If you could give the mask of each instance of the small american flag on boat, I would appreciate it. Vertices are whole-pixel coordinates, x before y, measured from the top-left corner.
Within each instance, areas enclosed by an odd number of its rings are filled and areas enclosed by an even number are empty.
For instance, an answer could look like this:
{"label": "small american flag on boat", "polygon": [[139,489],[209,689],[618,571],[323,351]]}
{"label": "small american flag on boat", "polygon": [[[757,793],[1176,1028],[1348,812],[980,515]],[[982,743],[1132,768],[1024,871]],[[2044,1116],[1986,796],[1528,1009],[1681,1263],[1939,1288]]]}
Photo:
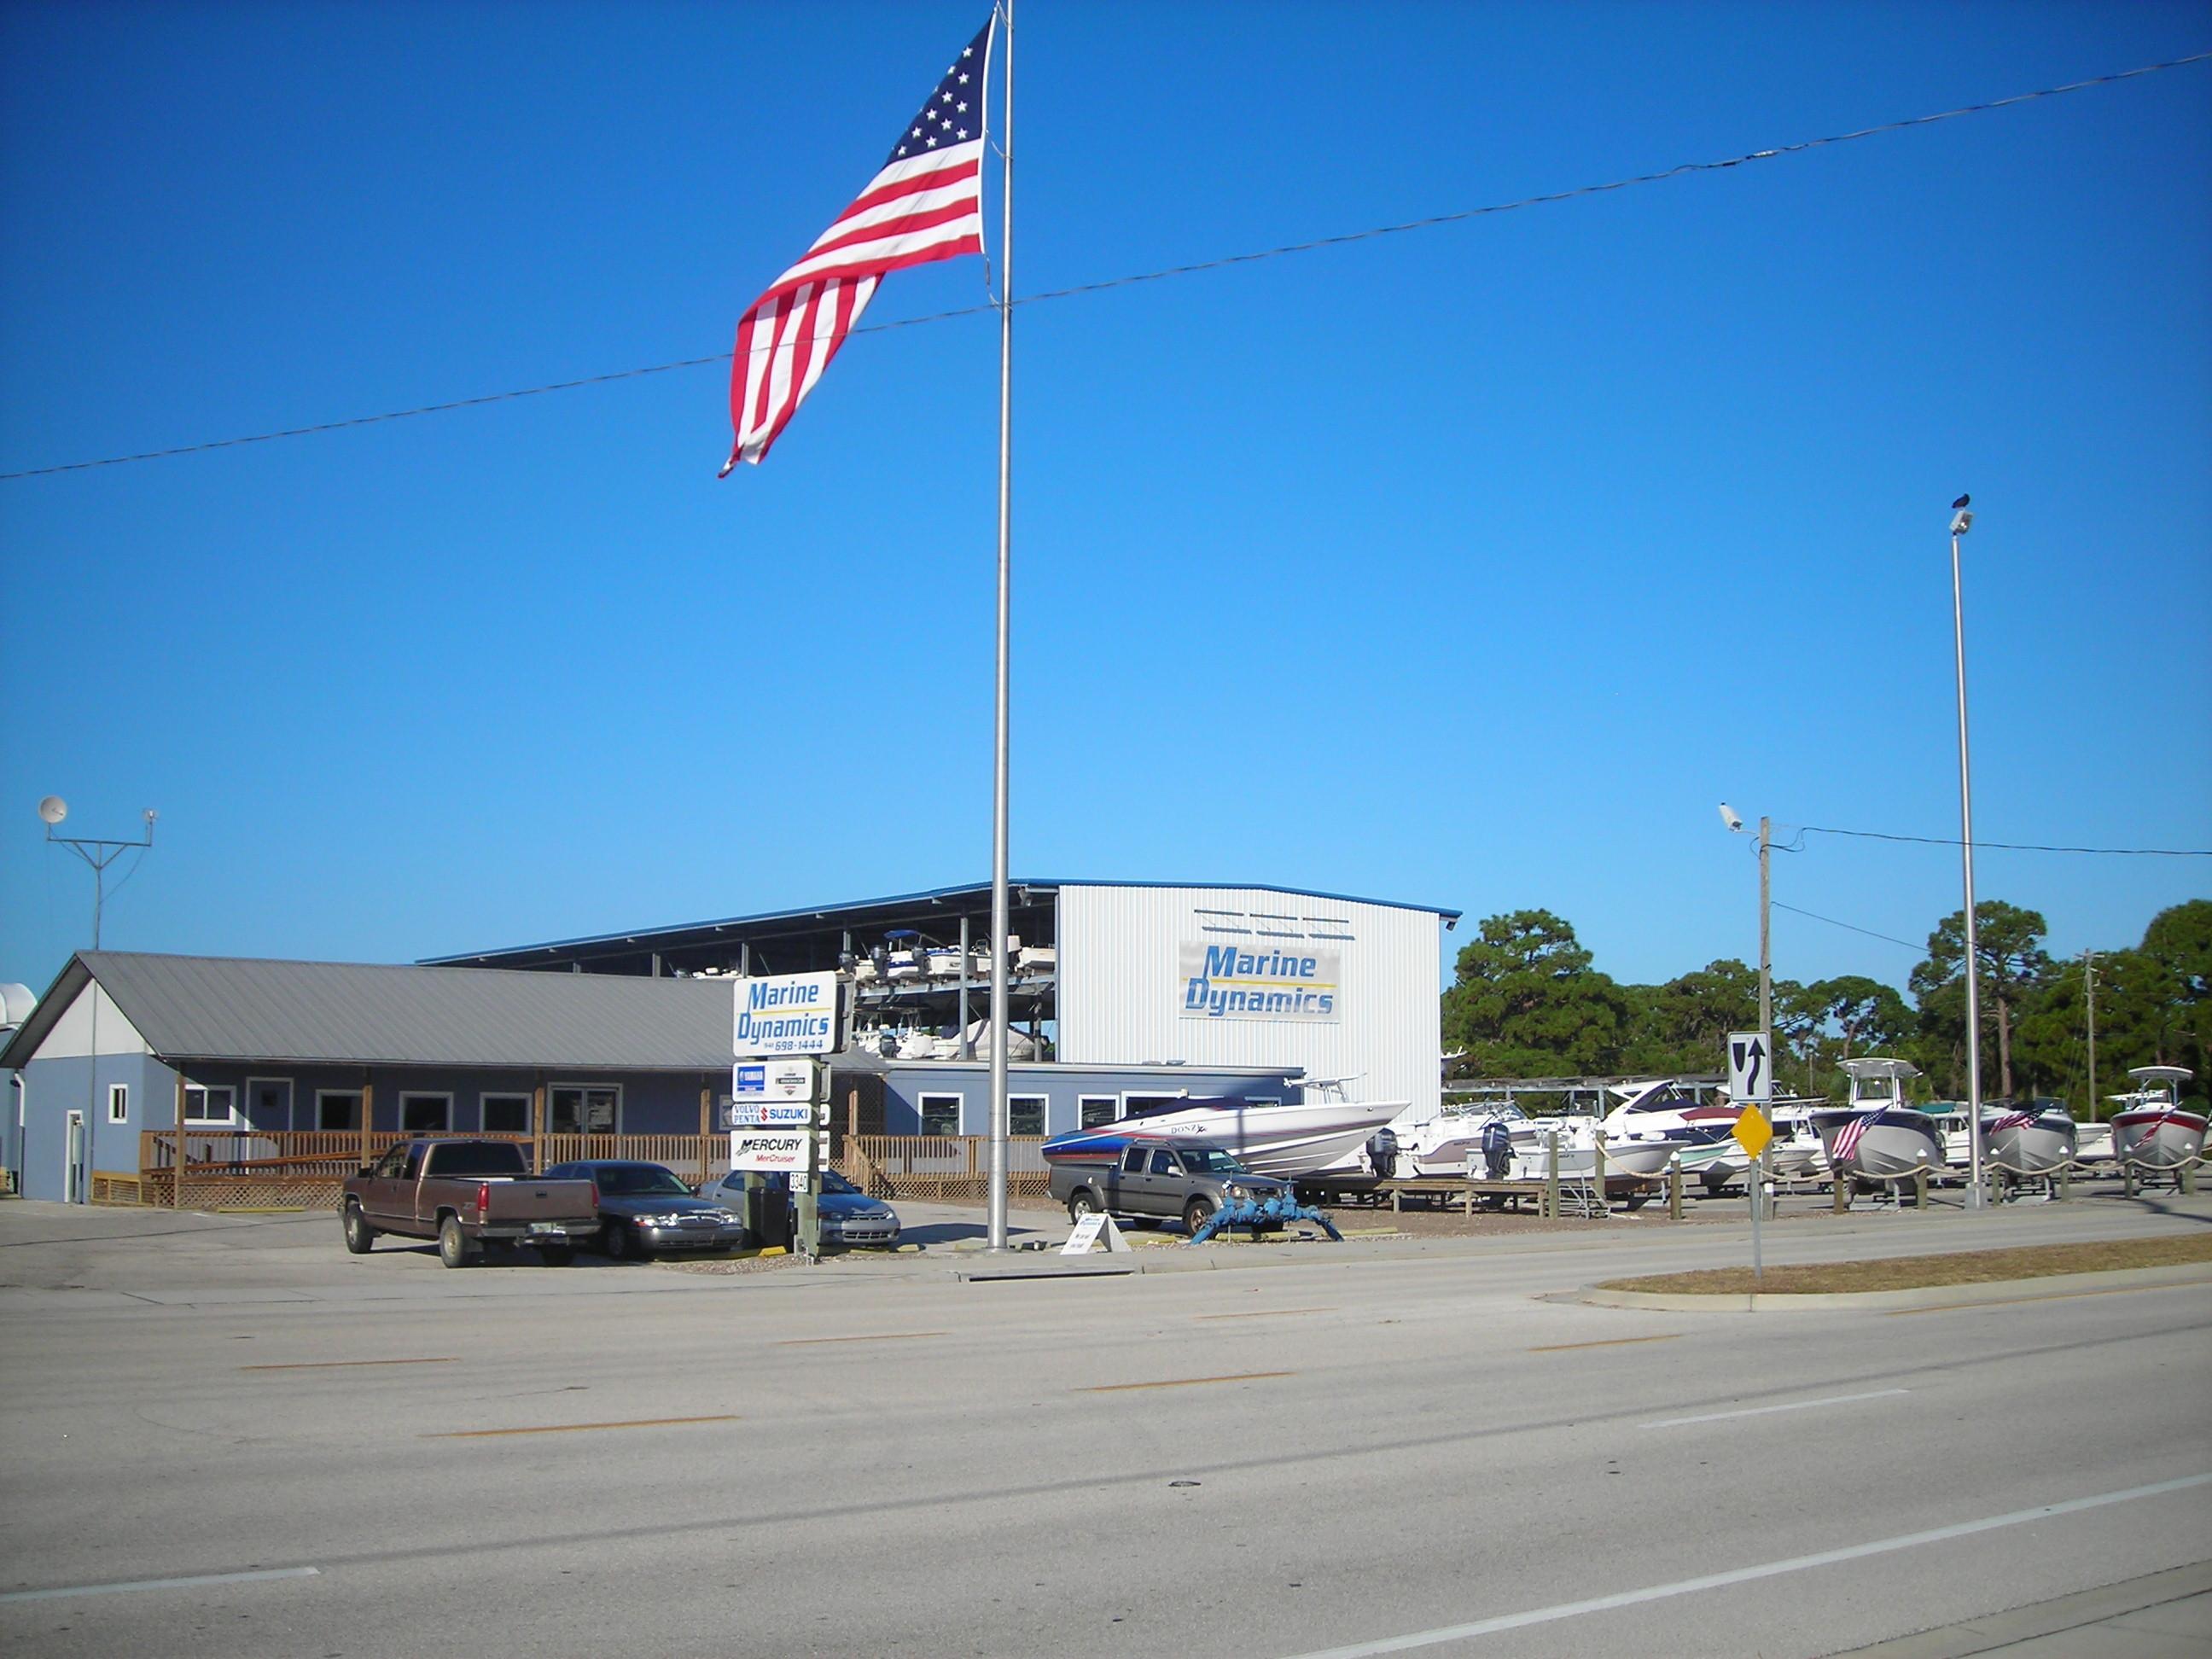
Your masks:
{"label": "small american flag on boat", "polygon": [[2039,1114],[2033,1109],[2009,1111],[1991,1120],[1986,1126],[1986,1133],[1994,1133],[2026,1127],[2035,1121]]}
{"label": "small american flag on boat", "polygon": [[1841,1163],[1850,1159],[1867,1129],[1883,1119],[1887,1109],[1878,1109],[1855,1117],[1841,1127],[1835,1137],[1832,1155],[1832,1162]]}

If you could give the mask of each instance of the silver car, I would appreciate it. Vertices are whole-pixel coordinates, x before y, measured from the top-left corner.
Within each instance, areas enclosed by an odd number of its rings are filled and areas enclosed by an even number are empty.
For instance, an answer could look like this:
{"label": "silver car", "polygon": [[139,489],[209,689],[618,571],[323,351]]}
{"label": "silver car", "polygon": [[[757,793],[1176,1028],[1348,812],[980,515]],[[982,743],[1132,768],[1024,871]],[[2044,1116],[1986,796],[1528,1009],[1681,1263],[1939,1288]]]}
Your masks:
{"label": "silver car", "polygon": [[[823,1244],[884,1246],[895,1245],[900,1235],[900,1221],[890,1206],[867,1194],[854,1183],[834,1170],[823,1170],[818,1177],[817,1208]],[[726,1204],[743,1214],[745,1201],[743,1174],[733,1172],[703,1189],[702,1197]],[[779,1188],[786,1188],[782,1176],[769,1178]]]}

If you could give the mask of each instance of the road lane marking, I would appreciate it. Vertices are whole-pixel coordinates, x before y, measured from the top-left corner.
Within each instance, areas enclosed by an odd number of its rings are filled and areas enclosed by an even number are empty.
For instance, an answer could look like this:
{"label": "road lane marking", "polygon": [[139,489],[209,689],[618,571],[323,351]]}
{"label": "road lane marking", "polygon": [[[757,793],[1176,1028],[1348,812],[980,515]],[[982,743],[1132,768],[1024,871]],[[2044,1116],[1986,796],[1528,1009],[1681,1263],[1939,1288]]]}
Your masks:
{"label": "road lane marking", "polygon": [[1445,1627],[1298,1655],[1294,1659],[1367,1659],[1632,1606],[1918,1547],[2111,1505],[2211,1485],[2212,1474],[2200,1474],[2128,1489],[2065,1500],[1990,1517],[1729,1571],[1698,1577]]}
{"label": "road lane marking", "polygon": [[517,1436],[717,1423],[741,1420],[736,1413],[651,1419],[643,1419],[449,1431],[418,1435],[422,1438],[498,1437]]}
{"label": "road lane marking", "polygon": [[1647,1422],[1638,1426],[1644,1430],[1694,1425],[1819,1407],[1910,1394],[1910,1389],[1894,1388],[1856,1394]]}
{"label": "road lane marking", "polygon": [[1903,1316],[1969,1309],[2018,1305],[2056,1300],[2123,1294],[2134,1294],[2203,1287],[2205,1280],[2186,1280],[2159,1285],[2112,1286],[2072,1291],[2051,1292],[2028,1297],[1996,1298],[1889,1310],[1885,1316]]}
{"label": "road lane marking", "polygon": [[1292,1371],[1269,1371],[1266,1372],[1091,1386],[1073,1390],[1077,1392],[1111,1392],[1163,1389],[1289,1377],[1297,1374]]}
{"label": "road lane marking", "polygon": [[777,1346],[802,1346],[876,1341],[885,1341],[939,1338],[949,1335],[946,1331],[884,1334],[802,1339],[782,1340],[769,1345]]}
{"label": "road lane marking", "polygon": [[1527,1352],[1533,1353],[1543,1353],[1679,1340],[1683,1334],[1674,1333],[1607,1339],[1531,1347]]}
{"label": "road lane marking", "polygon": [[176,1589],[186,1589],[255,1582],[319,1577],[319,1570],[313,1565],[280,1569],[259,1570],[1,1593],[0,1603]]}
{"label": "road lane marking", "polygon": [[1334,1312],[1337,1309],[1318,1307],[1284,1310],[1272,1310],[1231,1313],[1212,1314],[1195,1316],[1196,1319],[1203,1321],[1239,1320]]}
{"label": "road lane marking", "polygon": [[305,1362],[248,1364],[239,1367],[241,1371],[252,1372],[380,1366],[390,1366],[458,1363],[458,1357],[447,1357],[351,1360],[331,1362]]}

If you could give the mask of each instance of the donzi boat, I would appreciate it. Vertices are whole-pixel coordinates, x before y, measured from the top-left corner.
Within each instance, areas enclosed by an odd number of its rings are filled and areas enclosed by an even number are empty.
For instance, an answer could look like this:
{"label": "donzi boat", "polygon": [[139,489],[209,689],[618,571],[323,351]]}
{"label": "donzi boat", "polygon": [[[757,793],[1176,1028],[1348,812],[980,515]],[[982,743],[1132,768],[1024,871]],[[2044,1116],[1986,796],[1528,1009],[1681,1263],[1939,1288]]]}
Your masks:
{"label": "donzi boat", "polygon": [[2018,1103],[1996,1102],[1984,1110],[1982,1120],[1984,1157],[2007,1175],[2028,1176],[2045,1176],[2072,1163],[2077,1156],[2079,1127],[2062,1102],[2050,1099],[2033,1099]]}
{"label": "donzi boat", "polygon": [[1893,1183],[1911,1179],[1918,1170],[1942,1174],[1947,1161],[1942,1130],[1936,1119],[1909,1104],[1904,1098],[1904,1083],[1920,1073],[1909,1061],[1887,1057],[1869,1057],[1841,1062],[1850,1079],[1850,1098],[1846,1107],[1814,1111],[1812,1117],[1836,1178]]}
{"label": "donzi boat", "polygon": [[2134,1091],[2108,1097],[2124,1108],[2111,1117],[2114,1152],[2123,1164],[2149,1170],[2176,1170],[2202,1156],[2207,1126],[2206,1116],[2179,1105],[2179,1087],[2193,1076],[2186,1067],[2154,1065],[2130,1068],[2128,1075],[2137,1085]]}
{"label": "donzi boat", "polygon": [[1252,1104],[1241,1100],[1181,1097],[1144,1108],[1108,1124],[1048,1138],[1041,1150],[1048,1164],[1115,1163],[1133,1139],[1183,1137],[1211,1142],[1227,1150],[1254,1173],[1288,1179],[1320,1171],[1355,1158],[1375,1132],[1407,1109],[1408,1102],[1351,1102],[1337,1100],[1280,1104]]}

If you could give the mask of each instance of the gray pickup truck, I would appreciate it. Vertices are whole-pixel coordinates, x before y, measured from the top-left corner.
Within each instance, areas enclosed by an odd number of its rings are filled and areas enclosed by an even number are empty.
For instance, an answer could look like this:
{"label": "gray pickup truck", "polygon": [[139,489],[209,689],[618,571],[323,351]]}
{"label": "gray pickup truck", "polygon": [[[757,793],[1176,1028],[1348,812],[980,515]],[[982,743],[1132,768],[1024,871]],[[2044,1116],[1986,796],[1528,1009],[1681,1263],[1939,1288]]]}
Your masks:
{"label": "gray pickup truck", "polygon": [[510,1140],[417,1139],[399,1143],[345,1182],[340,1204],[345,1248],[356,1255],[368,1252],[380,1232],[435,1240],[442,1264],[453,1269],[473,1264],[488,1242],[530,1243],[547,1265],[567,1266],[578,1246],[596,1238],[599,1227],[598,1189],[591,1179],[550,1179],[532,1175],[521,1146]]}
{"label": "gray pickup truck", "polygon": [[1073,1219],[1102,1210],[1118,1218],[1180,1219],[1194,1233],[1231,1198],[1249,1198],[1260,1202],[1276,1195],[1291,1206],[1289,1183],[1248,1171],[1230,1152],[1215,1144],[1178,1137],[1133,1137],[1112,1163],[1054,1164],[1048,1183],[1053,1198],[1065,1204]]}

